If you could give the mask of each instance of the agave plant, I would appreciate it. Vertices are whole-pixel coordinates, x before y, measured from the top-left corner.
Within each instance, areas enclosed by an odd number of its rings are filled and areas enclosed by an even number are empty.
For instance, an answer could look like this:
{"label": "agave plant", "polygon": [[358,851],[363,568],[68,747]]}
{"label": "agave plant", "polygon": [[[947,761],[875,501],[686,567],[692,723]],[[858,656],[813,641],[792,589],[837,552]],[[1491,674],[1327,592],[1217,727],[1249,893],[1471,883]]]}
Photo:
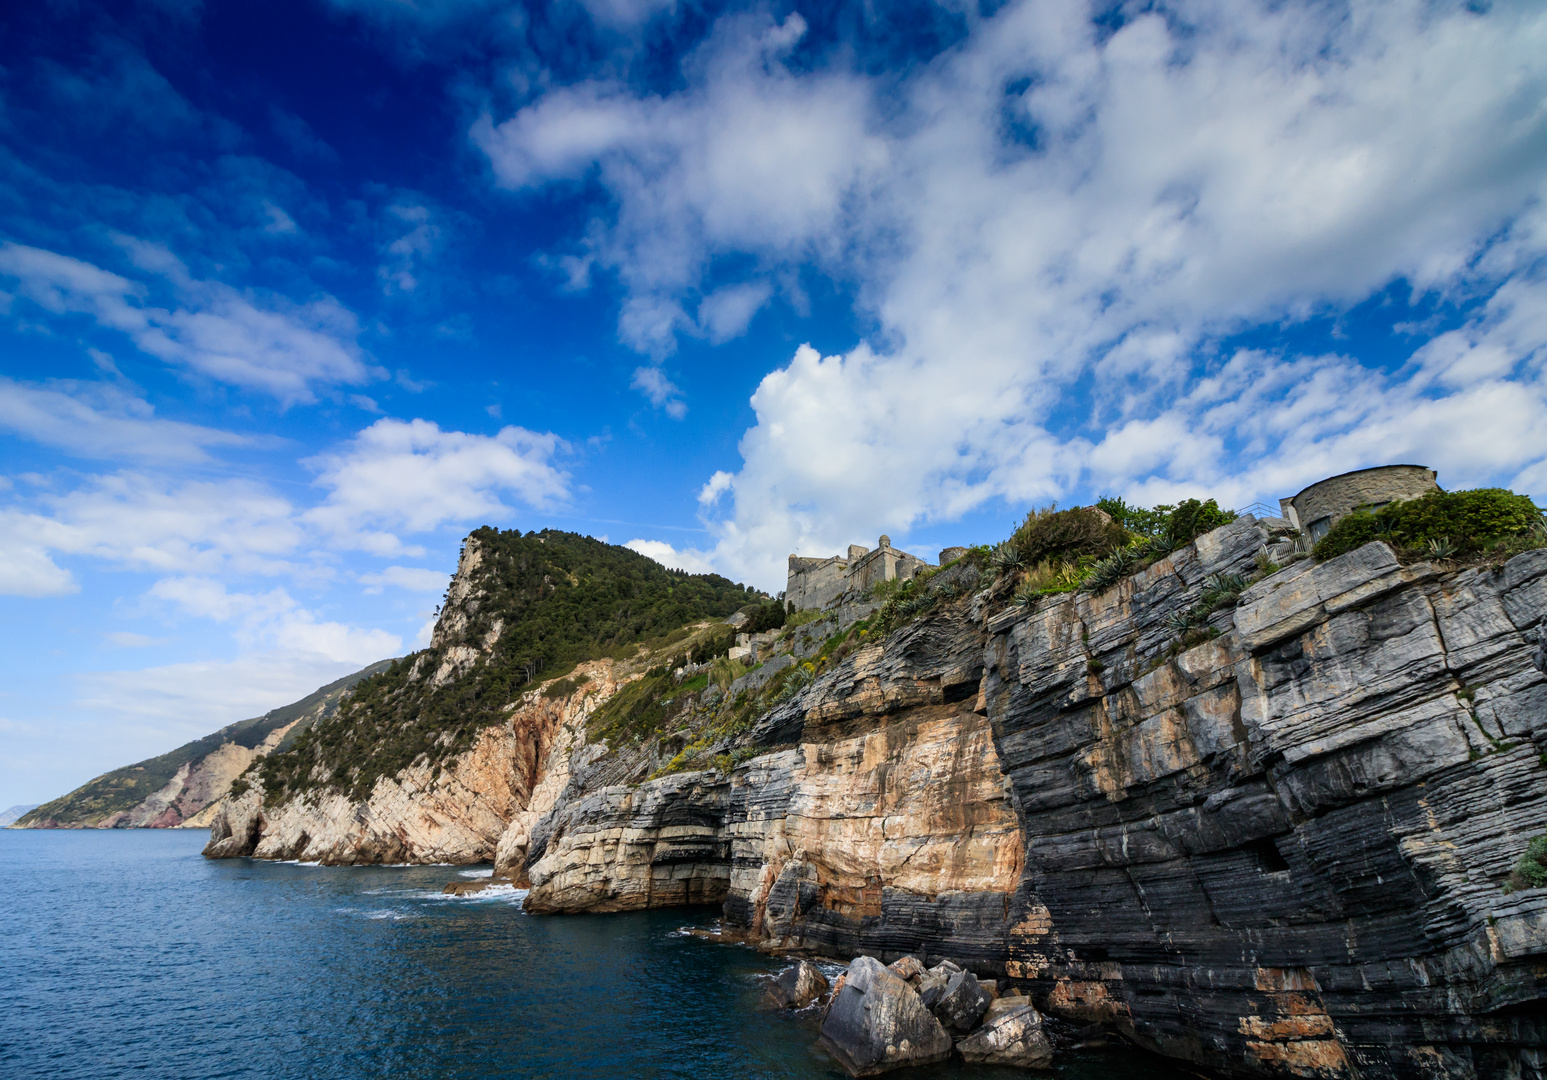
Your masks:
{"label": "agave plant", "polygon": [[1243,574],[1219,572],[1205,578],[1201,600],[1208,608],[1216,608],[1234,602],[1247,586],[1248,580]]}
{"label": "agave plant", "polygon": [[1441,537],[1427,541],[1426,549],[1430,558],[1442,560],[1453,558],[1459,551],[1459,546],[1456,541],[1448,537]]}
{"label": "agave plant", "polygon": [[1021,569],[1026,564],[1025,556],[1020,546],[1010,540],[1006,540],[994,545],[989,551],[989,563],[997,571],[1001,573],[1008,573]]}
{"label": "agave plant", "polygon": [[1196,615],[1193,609],[1171,612],[1164,620],[1164,625],[1169,629],[1181,634],[1193,629],[1198,625]]}
{"label": "agave plant", "polygon": [[1017,606],[1025,607],[1033,604],[1043,595],[1034,583],[1029,582],[1020,586],[1016,591],[1013,598],[1014,602]]}
{"label": "agave plant", "polygon": [[1086,590],[1093,593],[1100,593],[1120,581],[1127,574],[1127,565],[1122,556],[1123,552],[1117,552],[1093,564],[1091,571],[1084,584]]}

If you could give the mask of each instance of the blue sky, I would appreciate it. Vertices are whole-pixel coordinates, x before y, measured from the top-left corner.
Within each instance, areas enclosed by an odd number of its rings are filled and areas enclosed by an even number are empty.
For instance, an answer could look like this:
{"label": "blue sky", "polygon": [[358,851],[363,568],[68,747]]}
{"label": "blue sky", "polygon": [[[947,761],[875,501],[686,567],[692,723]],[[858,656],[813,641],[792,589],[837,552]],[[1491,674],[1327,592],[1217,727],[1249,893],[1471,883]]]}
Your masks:
{"label": "blue sky", "polygon": [[1503,484],[1547,502],[1547,13],[1533,3],[973,3],[713,5],[657,0],[573,0],[545,5],[357,0],[158,3],[13,5],[0,16],[0,595],[7,665],[0,693],[0,806],[49,799],[100,772],[297,698],[323,682],[422,641],[464,534],[476,525],[571,528],[777,591],[788,553],[825,554],[884,533],[915,553],[1001,538],[1030,505],[1116,494],[1150,504],[1198,494],[1243,507],[1343,470],[1399,460],[1435,466],[1445,487]]}

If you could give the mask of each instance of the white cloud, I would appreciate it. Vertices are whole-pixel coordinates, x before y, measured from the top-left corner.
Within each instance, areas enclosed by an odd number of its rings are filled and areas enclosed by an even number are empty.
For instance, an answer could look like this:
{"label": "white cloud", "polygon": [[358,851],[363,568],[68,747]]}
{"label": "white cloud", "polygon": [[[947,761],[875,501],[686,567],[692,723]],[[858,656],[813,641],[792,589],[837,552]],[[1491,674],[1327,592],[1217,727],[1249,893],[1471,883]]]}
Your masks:
{"label": "white cloud", "polygon": [[[734,248],[772,259],[796,259],[841,248],[846,201],[887,166],[886,143],[870,130],[871,103],[863,80],[833,71],[795,76],[784,61],[807,28],[800,14],[792,14],[779,24],[762,14],[724,18],[704,47],[688,61],[689,88],[667,97],[636,96],[618,84],[595,81],[557,89],[498,124],[486,116],[473,126],[471,138],[488,157],[498,183],[515,190],[581,176],[594,168],[622,203],[613,227],[594,241],[596,259],[618,272],[632,294],[619,323],[627,343],[656,356],[670,351],[675,333],[694,324],[680,315],[677,293],[696,287],[713,251]],[[727,314],[751,316],[729,304]]]}
{"label": "white cloud", "polygon": [[709,573],[715,571],[711,559],[711,554],[694,549],[677,549],[667,542],[639,539],[627,541],[623,546],[651,558],[669,569],[679,569],[694,573]]}
{"label": "white cloud", "polygon": [[724,287],[706,297],[699,306],[698,315],[699,326],[713,344],[719,344],[740,336],[745,332],[754,316],[768,301],[772,290],[765,281]]}
{"label": "white cloud", "polygon": [[407,422],[384,418],[362,431],[339,451],[319,456],[309,463],[319,470],[318,484],[330,491],[325,502],[301,515],[305,521],[346,544],[384,556],[410,551],[393,531],[427,532],[448,523],[486,522],[507,519],[513,511],[500,497],[508,493],[532,508],[543,509],[562,503],[569,495],[569,476],[552,462],[567,445],[556,436],[508,425],[493,437],[443,430],[425,419]]}
{"label": "white cloud", "polygon": [[444,591],[449,581],[449,575],[442,571],[400,566],[389,566],[379,572],[360,575],[358,580],[367,587],[367,592],[379,593],[385,585],[416,592],[434,593]]}
{"label": "white cloud", "polygon": [[383,263],[378,268],[378,276],[385,292],[413,292],[418,286],[419,265],[435,253],[440,241],[441,229],[435,222],[428,206],[397,201],[388,207],[386,213],[392,220],[389,225],[394,237],[383,245]]}
{"label": "white cloud", "polygon": [[272,648],[298,654],[313,654],[333,663],[364,663],[392,655],[401,647],[401,638],[385,631],[353,627],[333,621],[319,621],[313,613],[301,607],[282,587],[263,593],[229,592],[223,583],[212,579],[183,577],[158,580],[146,595],[172,605],[187,614],[221,623],[236,623],[235,640],[246,649]]}
{"label": "white cloud", "polygon": [[272,573],[295,569],[286,558],[298,547],[303,534],[292,517],[291,504],[259,485],[245,480],[179,482],[138,473],[125,472],[90,478],[77,489],[63,494],[46,494],[35,499],[43,513],[16,508],[0,508],[0,549],[8,556],[0,562],[0,595],[55,595],[78,591],[72,575],[52,561],[53,554],[84,556],[132,569],[200,573],[225,571]]}
{"label": "white cloud", "polygon": [[138,395],[112,383],[51,380],[41,385],[23,383],[0,376],[0,427],[35,441],[77,456],[167,462],[199,462],[208,460],[208,446],[243,446],[253,441],[241,435],[193,424],[156,418],[153,407]]}
{"label": "white cloud", "polygon": [[[726,573],[773,585],[789,551],[835,551],[852,539],[955,517],[992,499],[1045,500],[1084,485],[1153,498],[1205,491],[1240,502],[1287,493],[1330,472],[1407,457],[1435,464],[1448,484],[1547,476],[1540,268],[1547,248],[1547,14],[1538,5],[1438,6],[1414,0],[1329,7],[1187,0],[1104,31],[1073,1],[1007,4],[991,18],[971,18],[965,41],[901,80],[790,70],[780,59],[801,25],[726,19],[683,71],[683,89],[655,97],[596,82],[555,89],[499,125],[485,120],[472,133],[506,187],[530,187],[594,171],[618,207],[591,244],[629,290],[619,327],[624,341],[659,356],[678,332],[714,332],[680,316],[718,257],[750,257],[765,276],[805,264],[855,282],[877,332],[843,357],[803,349],[758,387],[740,471],[705,486],[704,505],[722,506],[715,560]],[[1393,373],[1349,357],[1215,352],[1231,332],[1341,311],[1400,280],[1456,303],[1491,297],[1475,321],[1429,345],[1417,338],[1411,363]]]}
{"label": "white cloud", "polygon": [[143,352],[183,366],[215,380],[268,393],[286,404],[315,401],[314,387],[360,384],[385,374],[367,364],[356,342],[359,329],[355,316],[330,296],[299,305],[273,296],[244,293],[220,283],[193,279],[179,260],[163,248],[130,238],[120,238],[120,244],[138,268],[170,285],[182,304],[174,309],[147,305],[148,287],[88,263],[45,250],[12,243],[0,244],[0,275],[14,279],[18,293],[53,314],[87,314],[103,326],[126,334]]}
{"label": "white cloud", "polygon": [[70,571],[55,564],[50,557],[48,546],[38,539],[32,523],[26,516],[0,512],[0,595],[35,597],[69,595],[79,591],[79,585]]}
{"label": "white cloud", "polygon": [[687,407],[681,396],[681,391],[674,383],[670,381],[660,368],[644,366],[635,370],[631,386],[641,391],[653,405],[664,410],[671,418],[681,420],[686,416]]}
{"label": "white cloud", "polygon": [[[57,494],[41,476],[42,491],[23,498],[12,491],[9,505],[0,505],[0,595],[49,596],[79,591],[71,571],[54,561],[56,556],[86,557],[120,568],[193,576],[262,574],[327,575],[309,544],[335,544],[383,555],[423,553],[396,535],[507,519],[513,511],[500,497],[508,495],[537,510],[559,505],[569,496],[569,477],[553,461],[567,446],[556,436],[508,426],[492,437],[442,430],[430,422],[382,419],[329,453],[308,462],[321,471],[317,482],[329,492],[320,504],[303,511],[264,485],[243,479],[203,481],[132,471],[86,477],[76,488]],[[391,566],[363,583],[432,591],[444,586],[444,573]],[[179,599],[185,607],[195,602],[191,593]],[[217,617],[213,606],[201,614]],[[177,428],[175,438],[190,437]]]}
{"label": "white cloud", "polygon": [[648,21],[659,13],[674,9],[676,0],[581,0],[582,4],[591,15],[594,21],[601,26],[618,29],[632,29]]}
{"label": "white cloud", "polygon": [[413,649],[417,650],[428,648],[432,642],[434,630],[437,620],[436,616],[426,619],[421,625],[415,636],[412,645]]}

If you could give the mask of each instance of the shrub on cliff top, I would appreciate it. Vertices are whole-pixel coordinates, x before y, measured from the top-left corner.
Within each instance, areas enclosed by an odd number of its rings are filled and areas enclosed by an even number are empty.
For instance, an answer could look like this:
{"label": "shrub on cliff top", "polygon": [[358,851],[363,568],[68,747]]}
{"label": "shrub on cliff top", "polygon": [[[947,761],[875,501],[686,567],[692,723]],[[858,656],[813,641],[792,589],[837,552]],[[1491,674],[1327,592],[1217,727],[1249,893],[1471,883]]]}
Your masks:
{"label": "shrub on cliff top", "polygon": [[1373,540],[1383,540],[1405,552],[1426,554],[1432,541],[1438,546],[1442,543],[1457,556],[1473,555],[1500,541],[1529,538],[1534,529],[1541,529],[1542,514],[1529,497],[1498,488],[1486,488],[1451,492],[1436,491],[1414,499],[1391,503],[1373,512],[1360,511],[1341,519],[1314,548],[1314,556],[1322,561],[1353,550]]}
{"label": "shrub on cliff top", "polygon": [[1235,520],[1237,515],[1232,511],[1222,510],[1214,499],[1203,501],[1189,498],[1168,511],[1163,537],[1173,550],[1191,543],[1200,536]]}
{"label": "shrub on cliff top", "polygon": [[1025,565],[1034,566],[1044,563],[1076,565],[1081,559],[1099,559],[1128,544],[1132,537],[1127,530],[1108,515],[1092,507],[1079,507],[1061,511],[1050,506],[1033,510],[1009,540]]}
{"label": "shrub on cliff top", "polygon": [[1189,499],[1175,505],[1161,505],[1151,508],[1128,506],[1121,498],[1103,497],[1097,501],[1096,506],[1129,532],[1156,542],[1153,547],[1165,546],[1167,550],[1174,550],[1192,542],[1199,536],[1234,520],[1237,515],[1233,511],[1222,510],[1214,499],[1204,501]]}

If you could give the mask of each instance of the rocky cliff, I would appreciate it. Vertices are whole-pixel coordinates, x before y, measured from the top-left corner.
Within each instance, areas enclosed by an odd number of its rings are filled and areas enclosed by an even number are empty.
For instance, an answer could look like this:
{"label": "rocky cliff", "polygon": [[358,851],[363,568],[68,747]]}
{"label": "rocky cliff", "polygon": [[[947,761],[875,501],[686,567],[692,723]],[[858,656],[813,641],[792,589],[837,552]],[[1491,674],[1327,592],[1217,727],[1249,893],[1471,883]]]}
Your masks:
{"label": "rocky cliff", "polygon": [[[433,776],[409,771],[378,783],[368,803],[261,803],[257,789],[222,813],[209,851],[342,860],[495,858],[498,872],[529,884],[531,912],[599,911],[706,902],[722,905],[726,931],[769,949],[839,956],[948,958],[1026,987],[1045,1012],[1110,1027],[1136,1043],[1220,1074],[1335,1077],[1542,1076],[1547,1050],[1547,889],[1504,890],[1513,863],[1547,824],[1547,679],[1538,655],[1547,600],[1547,550],[1529,551],[1496,568],[1401,562],[1380,542],[1323,563],[1305,560],[1263,576],[1259,555],[1271,538],[1265,525],[1243,517],[1104,590],[1011,605],[959,578],[924,617],[871,640],[863,623],[829,640],[808,664],[720,689],[680,676],[640,670],[653,660],[599,661],[557,699],[527,690],[486,738]],[[1234,573],[1259,579],[1220,602],[1220,582]]]}
{"label": "rocky cliff", "polygon": [[28,810],[18,817],[13,828],[210,828],[218,803],[247,768],[293,740],[317,720],[330,715],[356,683],[385,668],[391,661],[381,661],[314,691],[301,700],[252,719],[240,721],[165,754],[99,776],[61,798]]}

